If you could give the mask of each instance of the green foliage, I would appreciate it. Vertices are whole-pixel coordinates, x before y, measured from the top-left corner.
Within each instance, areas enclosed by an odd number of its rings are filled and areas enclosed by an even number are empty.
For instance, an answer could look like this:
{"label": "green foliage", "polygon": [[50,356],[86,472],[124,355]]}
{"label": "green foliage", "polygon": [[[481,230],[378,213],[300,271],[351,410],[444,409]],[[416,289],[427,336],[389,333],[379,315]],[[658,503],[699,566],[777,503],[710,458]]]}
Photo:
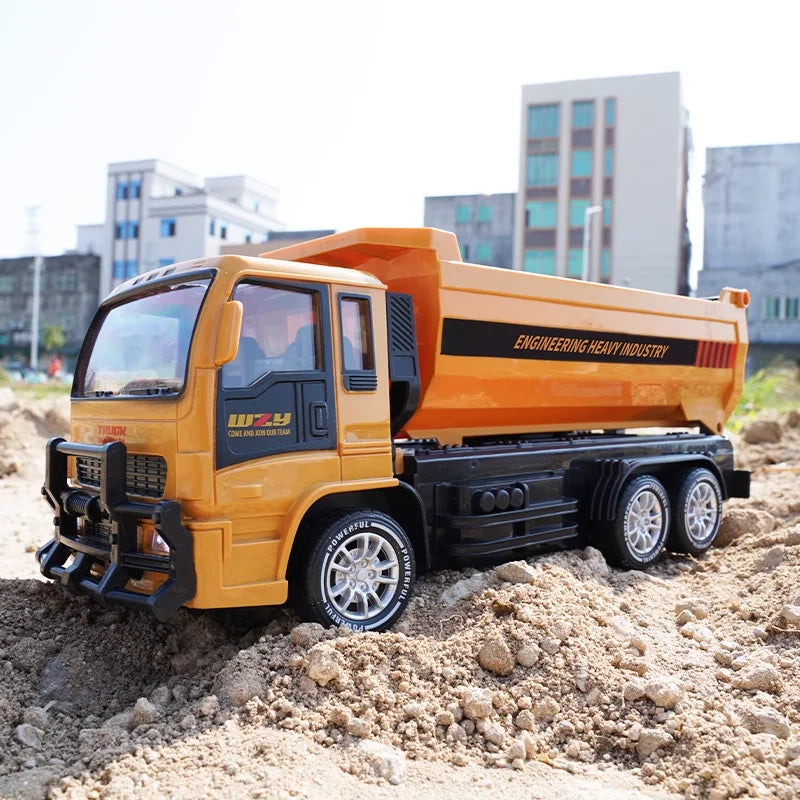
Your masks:
{"label": "green foliage", "polygon": [[14,392],[20,402],[24,403],[27,400],[31,400],[54,399],[61,396],[68,396],[72,388],[69,384],[61,383],[18,383],[14,385]]}
{"label": "green foliage", "polygon": [[800,409],[800,369],[790,361],[781,360],[757,372],[746,381],[741,399],[726,427],[733,431],[739,431],[746,423],[765,411],[784,412],[794,409]]}
{"label": "green foliage", "polygon": [[65,343],[65,336],[61,327],[57,325],[49,325],[44,327],[42,340],[45,352],[56,352],[62,349]]}

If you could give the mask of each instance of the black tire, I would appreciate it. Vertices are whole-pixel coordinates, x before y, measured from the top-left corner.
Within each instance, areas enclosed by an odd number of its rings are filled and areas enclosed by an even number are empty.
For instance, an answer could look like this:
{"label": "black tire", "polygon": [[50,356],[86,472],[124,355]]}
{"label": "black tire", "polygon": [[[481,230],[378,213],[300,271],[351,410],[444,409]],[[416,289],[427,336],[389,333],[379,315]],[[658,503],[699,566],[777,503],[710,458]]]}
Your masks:
{"label": "black tire", "polygon": [[295,609],[304,620],[318,622],[326,626],[346,626],[359,631],[378,631],[388,629],[402,614],[410,598],[415,576],[415,562],[413,548],[407,535],[393,518],[368,508],[330,515],[323,519],[302,562],[296,565],[294,600]]}
{"label": "black tire", "polygon": [[609,525],[603,538],[603,551],[608,561],[616,566],[631,569],[643,569],[655,562],[662,553],[669,529],[670,517],[670,502],[666,491],[661,482],[651,475],[643,475],[631,479],[624,488],[618,501],[615,520]]}
{"label": "black tire", "polygon": [[698,555],[709,549],[717,537],[722,517],[723,496],[719,481],[710,470],[698,467],[690,470],[681,476],[673,502],[673,520],[669,536],[668,547],[674,552]]}

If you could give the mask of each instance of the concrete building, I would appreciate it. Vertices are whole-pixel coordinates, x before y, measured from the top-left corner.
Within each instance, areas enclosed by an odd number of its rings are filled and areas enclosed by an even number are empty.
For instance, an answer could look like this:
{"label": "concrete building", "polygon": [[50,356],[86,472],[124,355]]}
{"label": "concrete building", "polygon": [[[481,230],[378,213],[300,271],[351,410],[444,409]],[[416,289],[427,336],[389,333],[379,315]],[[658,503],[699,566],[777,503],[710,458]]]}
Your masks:
{"label": "concrete building", "polygon": [[584,227],[589,224],[588,276],[591,280],[688,295],[690,247],[686,219],[686,196],[688,180],[688,154],[692,144],[687,113],[682,104],[679,73],[666,73],[580,80],[524,86],[522,90],[519,185],[515,216],[514,267],[528,271],[580,278],[584,269]]}
{"label": "concrete building", "polygon": [[[40,276],[40,351],[44,359],[42,331],[48,326],[55,325],[62,329],[66,342],[61,350],[71,363],[78,350],[99,303],[100,259],[98,255],[73,253],[43,258]],[[30,352],[33,299],[34,257],[0,259],[0,356],[25,360]]]}
{"label": "concrete building", "polygon": [[462,259],[467,262],[509,268],[514,264],[512,259],[515,198],[513,192],[487,195],[469,195],[425,197],[424,225],[455,232],[458,238]]}
{"label": "concrete building", "polygon": [[[103,228],[100,292],[102,297],[115,285],[136,274],[183,260],[218,254],[221,243],[246,243],[266,239],[268,232],[284,228],[276,216],[278,197],[277,190],[248,176],[236,176],[202,179],[182,169],[158,160],[110,163],[107,178],[106,216]],[[78,251],[96,246],[96,226],[80,226]]]}
{"label": "concrete building", "polygon": [[752,296],[748,316],[751,368],[759,368],[778,356],[800,359],[800,227],[797,223],[800,213],[800,144],[790,144],[711,148],[706,152],[706,171],[703,192],[705,219],[703,268],[698,275],[698,296],[714,296],[725,286],[747,288]]}

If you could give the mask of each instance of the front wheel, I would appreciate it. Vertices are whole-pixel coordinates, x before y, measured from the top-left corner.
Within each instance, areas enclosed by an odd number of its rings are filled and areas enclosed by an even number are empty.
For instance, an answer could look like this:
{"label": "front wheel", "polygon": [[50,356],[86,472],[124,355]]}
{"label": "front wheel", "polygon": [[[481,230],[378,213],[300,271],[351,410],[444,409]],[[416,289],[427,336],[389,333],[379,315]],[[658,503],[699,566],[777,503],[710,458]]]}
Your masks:
{"label": "front wheel", "polygon": [[355,630],[386,630],[399,618],[406,606],[413,586],[415,567],[413,548],[405,532],[392,518],[380,512],[364,509],[339,513],[324,520],[319,535],[307,556],[307,561],[298,568],[299,590],[296,594],[298,610],[305,619],[327,625],[347,626]]}
{"label": "front wheel", "polygon": [[669,538],[669,547],[676,552],[698,555],[706,551],[713,543],[718,533],[722,516],[722,491],[718,480],[712,472],[704,468],[694,468],[685,473],[681,478],[674,504],[675,516]]}
{"label": "front wheel", "polygon": [[649,475],[642,475],[629,481],[623,490],[618,501],[616,517],[606,532],[603,550],[608,560],[614,565],[627,568],[642,569],[657,560],[663,550],[670,523],[670,504],[666,490],[660,481]]}

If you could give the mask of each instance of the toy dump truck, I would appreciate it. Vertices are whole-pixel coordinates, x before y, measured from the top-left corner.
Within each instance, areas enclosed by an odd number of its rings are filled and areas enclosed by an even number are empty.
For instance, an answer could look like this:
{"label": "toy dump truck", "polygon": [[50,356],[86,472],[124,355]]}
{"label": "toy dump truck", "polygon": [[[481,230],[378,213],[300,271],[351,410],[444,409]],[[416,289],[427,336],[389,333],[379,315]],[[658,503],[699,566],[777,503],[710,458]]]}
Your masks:
{"label": "toy dump truck", "polygon": [[[593,542],[614,565],[643,569],[665,549],[698,555],[712,544],[719,528],[723,499],[749,495],[749,473],[735,469],[731,443],[720,434],[741,393],[746,353],[746,291],[725,289],[717,300],[693,299],[461,263],[455,235],[432,229],[358,229],[274,251],[261,258],[228,255],[163,267],[120,284],[101,305],[79,355],[72,392],[71,438],[48,441],[44,493],[55,512],[55,537],[36,552],[44,575],[106,602],[150,610],[163,621],[181,607],[210,608],[291,603],[305,619],[366,630],[385,629],[403,613],[418,570],[524,557],[544,544]],[[636,435],[626,431],[638,427],[685,429]]]}

